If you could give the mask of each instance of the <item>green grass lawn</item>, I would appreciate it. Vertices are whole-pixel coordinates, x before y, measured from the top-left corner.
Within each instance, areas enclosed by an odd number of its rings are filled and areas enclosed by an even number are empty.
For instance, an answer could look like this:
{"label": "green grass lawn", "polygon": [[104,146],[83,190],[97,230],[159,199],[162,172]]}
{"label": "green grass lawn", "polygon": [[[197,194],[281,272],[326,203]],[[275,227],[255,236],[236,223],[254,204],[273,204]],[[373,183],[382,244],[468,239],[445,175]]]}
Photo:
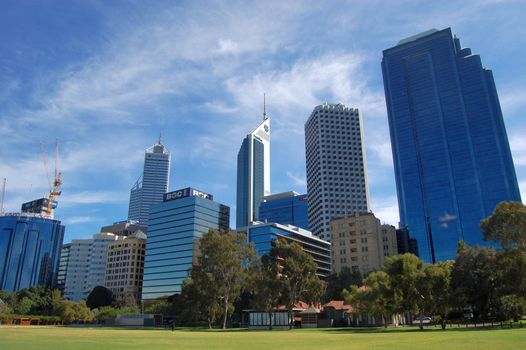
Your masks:
{"label": "green grass lawn", "polygon": [[54,349],[61,350],[146,349],[158,350],[169,349],[240,349],[247,350],[266,349],[270,350],[283,349],[291,350],[320,349],[439,349],[451,350],[458,349],[492,350],[497,349],[526,349],[526,328],[516,329],[494,329],[490,330],[474,329],[449,329],[445,332],[437,329],[429,329],[421,332],[417,328],[379,329],[310,329],[263,331],[229,330],[225,331],[216,330],[188,329],[167,330],[145,329],[96,328],[0,326],[0,350],[29,350]]}

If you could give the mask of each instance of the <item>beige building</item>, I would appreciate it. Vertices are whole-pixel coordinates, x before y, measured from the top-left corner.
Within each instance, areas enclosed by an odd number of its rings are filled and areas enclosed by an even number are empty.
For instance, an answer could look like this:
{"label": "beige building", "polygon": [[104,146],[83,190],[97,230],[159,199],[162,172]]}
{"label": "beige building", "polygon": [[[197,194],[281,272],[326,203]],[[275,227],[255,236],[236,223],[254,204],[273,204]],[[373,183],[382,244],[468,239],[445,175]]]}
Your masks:
{"label": "beige building", "polygon": [[343,267],[347,267],[354,271],[359,271],[363,276],[374,270],[380,270],[387,256],[397,255],[397,250],[396,231],[394,226],[388,225],[382,225],[379,220],[371,213],[365,213],[354,216],[335,218],[331,221],[332,263],[333,271],[339,273]]}
{"label": "beige building", "polygon": [[132,294],[138,303],[141,299],[144,265],[144,261],[146,246],[146,235],[140,230],[123,239],[109,244],[108,251],[106,270],[105,287],[111,290],[115,297],[124,294]]}

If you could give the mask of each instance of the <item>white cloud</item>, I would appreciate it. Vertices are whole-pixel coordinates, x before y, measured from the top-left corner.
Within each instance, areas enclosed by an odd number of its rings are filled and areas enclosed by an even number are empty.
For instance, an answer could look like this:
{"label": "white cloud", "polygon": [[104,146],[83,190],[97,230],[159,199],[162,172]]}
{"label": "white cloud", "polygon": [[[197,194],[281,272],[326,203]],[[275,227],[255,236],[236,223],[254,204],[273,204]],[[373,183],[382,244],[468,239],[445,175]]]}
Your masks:
{"label": "white cloud", "polygon": [[381,197],[373,198],[371,206],[372,206],[372,211],[379,220],[383,223],[387,223],[398,227],[399,219],[398,203],[396,197],[390,196],[392,197]]}
{"label": "white cloud", "polygon": [[526,166],[526,140],[523,132],[519,131],[516,135],[515,132],[510,138],[510,146],[513,156],[515,166]]}
{"label": "white cloud", "polygon": [[86,223],[99,222],[101,221],[101,219],[96,217],[90,216],[70,216],[72,217],[67,217],[61,220],[63,224],[67,225],[78,224]]}
{"label": "white cloud", "polygon": [[91,204],[123,203],[129,200],[129,192],[107,191],[81,191],[83,192],[65,193],[61,199],[61,207],[68,207],[76,205]]}
{"label": "white cloud", "polygon": [[287,171],[286,174],[291,181],[292,179],[292,184],[293,182],[294,186],[301,187],[306,187],[307,183],[306,179],[303,177],[298,176],[289,171]]}
{"label": "white cloud", "polygon": [[523,108],[526,104],[526,89],[522,87],[515,87],[511,88],[504,88],[500,94],[500,102],[502,106],[503,113],[505,117],[513,112]]}

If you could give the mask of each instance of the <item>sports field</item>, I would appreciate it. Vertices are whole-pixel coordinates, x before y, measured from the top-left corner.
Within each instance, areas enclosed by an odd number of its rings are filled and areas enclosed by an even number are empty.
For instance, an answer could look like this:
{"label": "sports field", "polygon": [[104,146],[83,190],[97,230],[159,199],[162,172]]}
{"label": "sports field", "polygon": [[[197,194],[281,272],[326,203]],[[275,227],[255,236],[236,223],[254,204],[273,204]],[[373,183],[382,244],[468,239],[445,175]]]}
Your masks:
{"label": "sports field", "polygon": [[30,327],[0,326],[0,350],[36,350],[49,349],[66,350],[141,349],[145,350],[182,349],[240,349],[247,350],[266,349],[270,350],[281,349],[293,350],[320,349],[442,349],[450,350],[459,349],[491,350],[496,349],[526,349],[526,328],[518,329],[494,329],[490,330],[460,329],[450,329],[444,332],[437,329],[429,329],[422,332],[415,328],[381,330],[380,329],[301,329],[289,331],[279,330],[270,332],[264,331],[229,330],[225,331],[196,329],[179,329],[173,332],[169,330],[145,329],[89,328],[57,327]]}

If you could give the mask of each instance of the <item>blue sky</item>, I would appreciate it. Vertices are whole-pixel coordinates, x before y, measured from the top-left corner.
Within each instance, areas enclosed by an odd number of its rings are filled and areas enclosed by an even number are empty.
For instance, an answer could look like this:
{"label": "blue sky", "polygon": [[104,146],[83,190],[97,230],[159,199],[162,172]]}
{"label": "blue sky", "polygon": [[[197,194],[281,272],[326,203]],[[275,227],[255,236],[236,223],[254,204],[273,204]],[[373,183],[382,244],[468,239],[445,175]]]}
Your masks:
{"label": "blue sky", "polygon": [[60,163],[64,184],[56,216],[67,225],[65,241],[87,237],[98,232],[101,226],[126,218],[130,188],[141,172],[144,150],[153,144],[162,129],[164,142],[172,154],[170,190],[191,186],[213,194],[216,200],[230,206],[235,214],[236,155],[242,139],[261,120],[263,91],[267,93],[267,111],[272,118],[271,165],[271,188],[274,193],[289,190],[306,192],[303,125],[315,105],[325,102],[342,103],[361,109],[364,117],[370,194],[373,211],[384,221],[394,224],[399,220],[380,64],[382,50],[393,46],[401,39],[432,28],[452,27],[464,46],[471,48],[494,73],[523,197],[526,193],[526,127],[523,114],[526,107],[526,28],[523,24],[526,5],[523,1],[315,1],[223,1],[46,1],[2,0],[0,5],[0,178],[7,177],[5,210],[18,211],[21,203],[45,195],[48,185],[37,142],[46,142],[51,159],[55,137],[60,141]]}

